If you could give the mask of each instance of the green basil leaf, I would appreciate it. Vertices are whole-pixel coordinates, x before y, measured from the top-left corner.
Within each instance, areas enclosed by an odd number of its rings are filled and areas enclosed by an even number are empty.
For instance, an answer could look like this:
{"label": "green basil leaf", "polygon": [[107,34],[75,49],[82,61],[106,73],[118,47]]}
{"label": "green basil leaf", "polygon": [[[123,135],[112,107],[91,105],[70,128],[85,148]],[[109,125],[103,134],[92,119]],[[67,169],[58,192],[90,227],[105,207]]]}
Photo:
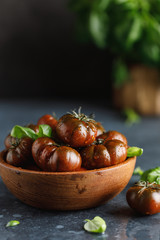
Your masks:
{"label": "green basil leaf", "polygon": [[160,185],[160,176],[158,176],[155,178],[155,182]]}
{"label": "green basil leaf", "polygon": [[127,157],[141,156],[143,153],[143,149],[138,147],[129,147],[127,150]]}
{"label": "green basil leaf", "polygon": [[11,131],[11,136],[19,139],[23,137],[29,137],[35,140],[37,137],[37,133],[36,135],[35,131],[30,128],[24,127],[22,127],[18,125],[16,125],[16,127],[15,125]]}
{"label": "green basil leaf", "polygon": [[144,172],[142,175],[140,180],[148,182],[147,181],[150,183],[154,182],[158,184],[160,184],[160,167],[155,167],[157,168],[150,169]]}
{"label": "green basil leaf", "polygon": [[38,137],[51,137],[52,135],[52,129],[49,125],[43,124],[38,126],[40,127],[39,128]]}
{"label": "green basil leaf", "polygon": [[144,171],[138,166],[139,167],[136,167],[133,173],[133,175],[137,175],[141,176],[142,175]]}
{"label": "green basil leaf", "polygon": [[13,220],[9,221],[6,225],[6,227],[10,227],[15,226],[20,224],[20,222],[16,220]]}
{"label": "green basil leaf", "polygon": [[97,233],[101,233],[105,232],[105,231],[107,227],[105,222],[101,217],[97,216],[95,218],[91,220],[88,219],[84,220],[88,222],[86,224],[85,222],[84,228],[86,231],[91,232]]}

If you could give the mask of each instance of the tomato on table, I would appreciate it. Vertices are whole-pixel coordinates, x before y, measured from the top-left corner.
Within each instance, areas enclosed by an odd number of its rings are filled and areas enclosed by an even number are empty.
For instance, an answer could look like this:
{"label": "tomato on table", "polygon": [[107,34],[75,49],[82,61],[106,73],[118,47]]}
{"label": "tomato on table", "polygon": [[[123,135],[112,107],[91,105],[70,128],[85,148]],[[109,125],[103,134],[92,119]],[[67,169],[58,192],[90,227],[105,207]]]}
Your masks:
{"label": "tomato on table", "polygon": [[129,205],[132,209],[142,214],[146,215],[150,215],[155,214],[160,212],[160,185],[153,183],[146,182],[144,181],[140,181],[132,187],[128,189],[127,193],[126,194],[126,198]]}

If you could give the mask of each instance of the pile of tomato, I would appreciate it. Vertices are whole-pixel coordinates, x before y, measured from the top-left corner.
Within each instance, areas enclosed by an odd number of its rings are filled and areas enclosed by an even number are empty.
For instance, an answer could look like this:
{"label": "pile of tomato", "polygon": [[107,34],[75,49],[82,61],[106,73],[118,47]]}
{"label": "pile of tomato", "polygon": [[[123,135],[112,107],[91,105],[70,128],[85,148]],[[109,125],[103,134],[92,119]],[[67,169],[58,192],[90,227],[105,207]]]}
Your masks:
{"label": "pile of tomato", "polygon": [[126,160],[127,156],[127,140],[124,135],[116,131],[105,131],[104,127],[100,123],[80,112],[76,113],[74,110],[72,113],[68,113],[64,115],[58,120],[51,115],[44,115],[38,120],[36,125],[31,124],[27,126],[37,132],[38,130],[38,126],[42,124],[49,125],[52,129],[52,137],[40,137],[35,140],[29,137],[25,137],[18,139],[9,134],[5,139],[6,155],[6,162],[15,166],[30,169],[54,172],[63,172],[83,170],[87,169],[88,170],[102,168],[117,164]]}
{"label": "pile of tomato", "polygon": [[[77,114],[74,110],[73,112],[64,115],[58,120],[51,115],[45,115],[40,118],[35,125],[31,124],[24,128],[24,133],[28,128],[37,138],[31,137],[18,137],[19,135],[17,132],[17,137],[13,136],[12,132],[5,138],[5,159],[7,163],[17,167],[26,168],[24,169],[52,172],[66,172],[97,169],[115,165],[126,160],[127,156],[132,157],[127,153],[129,149],[126,137],[122,134],[116,131],[106,131],[103,126],[92,118],[85,115],[79,111]],[[138,212],[147,215],[151,215],[160,212],[160,185],[143,181],[142,180],[128,190],[126,196],[129,206]],[[40,131],[40,126],[48,126],[50,129],[51,136],[41,136]],[[139,154],[137,155],[134,152],[133,156],[140,156]]]}

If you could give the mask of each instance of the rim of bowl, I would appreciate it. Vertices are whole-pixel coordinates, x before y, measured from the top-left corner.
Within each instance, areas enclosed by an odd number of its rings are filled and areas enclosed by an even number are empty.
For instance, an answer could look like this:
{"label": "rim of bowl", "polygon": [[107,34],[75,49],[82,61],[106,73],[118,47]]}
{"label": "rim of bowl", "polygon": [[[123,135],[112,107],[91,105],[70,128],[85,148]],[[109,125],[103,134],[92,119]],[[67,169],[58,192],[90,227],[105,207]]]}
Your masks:
{"label": "rim of bowl", "polygon": [[27,173],[47,175],[63,175],[80,174],[87,174],[101,172],[106,171],[108,170],[117,168],[127,164],[131,161],[136,160],[136,157],[132,157],[128,158],[124,161],[120,163],[110,166],[103,168],[96,169],[90,170],[70,171],[72,172],[53,172],[41,171],[25,169],[11,165],[5,162],[4,158],[5,150],[4,150],[0,152],[0,166],[2,165],[11,170],[14,170],[18,172]]}

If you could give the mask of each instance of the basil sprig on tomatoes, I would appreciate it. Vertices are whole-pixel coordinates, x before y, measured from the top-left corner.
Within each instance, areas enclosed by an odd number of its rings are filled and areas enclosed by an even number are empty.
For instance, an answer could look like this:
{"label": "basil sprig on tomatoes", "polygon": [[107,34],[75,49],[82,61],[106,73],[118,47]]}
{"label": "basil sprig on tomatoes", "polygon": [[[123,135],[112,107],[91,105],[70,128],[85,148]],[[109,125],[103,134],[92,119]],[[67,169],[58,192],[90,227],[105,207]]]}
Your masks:
{"label": "basil sprig on tomatoes", "polygon": [[11,136],[19,139],[24,137],[28,137],[33,139],[34,140],[35,140],[40,137],[52,137],[52,129],[49,125],[43,124],[41,125],[39,125],[39,131],[37,133],[32,129],[27,127],[23,127],[18,125],[14,126],[11,131]]}

